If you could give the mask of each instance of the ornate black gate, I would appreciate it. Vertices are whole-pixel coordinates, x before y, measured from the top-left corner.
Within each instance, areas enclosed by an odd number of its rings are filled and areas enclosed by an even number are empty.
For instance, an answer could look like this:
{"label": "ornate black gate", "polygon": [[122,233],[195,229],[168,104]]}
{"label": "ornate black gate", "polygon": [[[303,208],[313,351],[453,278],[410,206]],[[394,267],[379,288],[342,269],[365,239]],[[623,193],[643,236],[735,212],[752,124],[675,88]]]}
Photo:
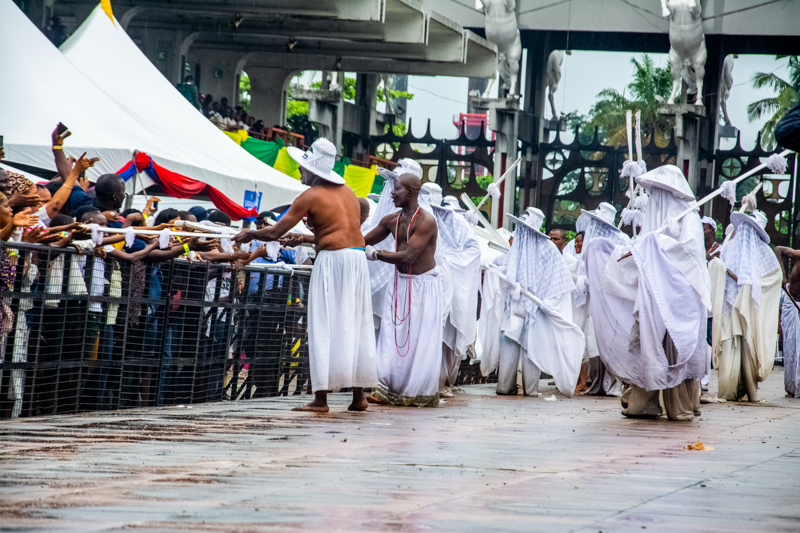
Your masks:
{"label": "ornate black gate", "polygon": [[[766,214],[768,220],[766,231],[773,245],[790,246],[797,240],[793,238],[798,228],[796,212],[792,217],[792,207],[799,197],[794,181],[796,158],[793,154],[787,158],[788,167],[784,175],[777,175],[766,169],[746,179],[738,184],[736,194],[737,208],[743,196],[750,192],[762,181],[763,185],[756,195],[758,208]],[[718,186],[728,180],[735,178],[759,165],[762,159],[768,158],[772,154],[782,150],[766,151],[761,147],[761,135],[759,134],[754,149],[746,152],[741,146],[739,137],[735,146],[730,150],[717,150],[714,157],[715,165],[713,185]],[[726,200],[719,198],[714,200],[711,216],[725,228],[730,220],[731,206]]]}
{"label": "ornate black gate", "polygon": [[458,196],[466,192],[470,197],[484,196],[490,179],[486,178],[482,186],[480,177],[491,176],[493,168],[493,157],[494,141],[486,138],[484,124],[474,136],[468,134],[466,124],[462,124],[460,135],[455,139],[435,139],[430,132],[430,121],[428,121],[426,132],[421,138],[413,137],[410,119],[407,132],[403,137],[396,136],[391,129],[384,136],[370,137],[370,154],[395,162],[405,157],[417,160],[423,168],[423,182],[434,182],[441,186],[445,196],[450,195]]}
{"label": "ornate black gate", "polygon": [[[574,140],[568,144],[564,143],[557,131],[552,142],[539,144],[543,162],[540,207],[545,213],[547,230],[558,228],[574,231],[576,221],[582,209],[594,209],[602,202],[608,202],[614,205],[619,213],[627,204],[628,179],[619,176],[628,152],[627,146],[614,147],[601,144],[598,139],[598,131],[595,130],[593,140],[588,144],[581,143],[580,132],[576,127]],[[643,156],[649,170],[667,164],[675,164],[677,149],[672,138],[666,146],[658,146],[651,137],[643,140]]]}

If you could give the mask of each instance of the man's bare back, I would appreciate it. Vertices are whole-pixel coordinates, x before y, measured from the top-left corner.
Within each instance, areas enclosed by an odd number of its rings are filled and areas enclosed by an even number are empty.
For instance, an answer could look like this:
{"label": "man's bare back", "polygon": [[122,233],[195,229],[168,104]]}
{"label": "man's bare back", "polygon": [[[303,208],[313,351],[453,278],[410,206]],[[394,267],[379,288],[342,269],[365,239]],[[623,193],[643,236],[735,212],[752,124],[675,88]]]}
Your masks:
{"label": "man's bare back", "polygon": [[315,236],[316,251],[335,250],[357,247],[364,247],[364,238],[361,232],[359,216],[360,206],[357,198],[351,189],[345,185],[323,184],[312,187],[300,195],[302,197],[307,195],[308,215],[307,221]]}
{"label": "man's bare back", "polygon": [[[357,198],[351,189],[345,185],[334,184],[321,179],[315,179],[312,174],[307,181],[311,183],[310,187],[295,199],[288,210],[274,226],[255,231],[243,230],[235,238],[236,242],[248,242],[253,238],[264,241],[272,241],[280,239],[307,215],[307,221],[313,232],[316,252],[331,251],[349,248],[364,247],[364,238],[361,232],[359,215],[360,207]],[[304,241],[301,234],[291,234],[296,236],[296,242],[292,241],[289,245],[296,245]],[[307,174],[304,168],[302,173]]]}

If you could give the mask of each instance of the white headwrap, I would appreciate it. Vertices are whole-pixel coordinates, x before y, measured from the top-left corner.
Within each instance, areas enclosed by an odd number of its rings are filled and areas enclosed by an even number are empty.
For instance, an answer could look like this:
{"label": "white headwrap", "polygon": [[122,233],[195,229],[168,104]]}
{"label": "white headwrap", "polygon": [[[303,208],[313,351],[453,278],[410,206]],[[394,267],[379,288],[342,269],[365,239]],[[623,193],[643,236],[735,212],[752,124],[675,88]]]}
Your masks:
{"label": "white headwrap", "polygon": [[717,223],[710,217],[705,216],[701,218],[701,223],[710,225],[713,229],[715,233],[717,229]]}

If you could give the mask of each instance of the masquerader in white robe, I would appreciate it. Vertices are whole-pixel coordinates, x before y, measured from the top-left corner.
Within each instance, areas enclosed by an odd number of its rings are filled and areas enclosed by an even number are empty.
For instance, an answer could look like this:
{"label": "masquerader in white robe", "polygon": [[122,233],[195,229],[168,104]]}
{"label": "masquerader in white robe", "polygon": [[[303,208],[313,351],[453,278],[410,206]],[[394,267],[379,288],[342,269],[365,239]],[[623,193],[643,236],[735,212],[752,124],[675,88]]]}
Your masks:
{"label": "masquerader in white robe", "polygon": [[[731,215],[731,221],[736,229],[735,237],[723,245],[720,259],[725,267],[711,270],[715,277],[712,282],[716,292],[723,287],[724,295],[720,298],[715,298],[712,338],[713,342],[713,364],[718,369],[719,397],[730,401],[742,400],[746,394],[748,401],[758,401],[757,384],[765,380],[772,371],[777,340],[782,274],[779,262],[769,245],[769,238],[764,229],[768,220],[763,213],[756,211],[752,217],[738,211]],[[726,275],[725,268],[737,276],[737,281]]]}
{"label": "masquerader in white robe", "polygon": [[442,206],[436,202],[437,197],[433,195],[427,198],[437,220],[438,235],[437,248],[441,250],[446,262],[446,268],[454,285],[448,313],[444,323],[442,348],[443,352],[440,380],[440,397],[452,397],[452,389],[456,383],[461,362],[467,358],[469,348],[477,339],[477,310],[481,279],[481,248],[469,224],[460,211],[450,205]]}
{"label": "masquerader in white robe", "polygon": [[[498,369],[497,394],[517,394],[517,372],[521,361],[524,395],[538,396],[538,384],[542,369],[552,375],[558,389],[567,396],[573,395],[585,346],[584,336],[572,322],[571,294],[575,286],[559,251],[548,236],[539,231],[545,214],[535,208],[524,221],[510,216],[517,224],[513,241],[504,265],[504,273],[511,282],[518,284],[516,289],[506,285],[502,290],[503,309],[498,338],[493,340],[487,335],[482,335],[483,351],[481,369],[485,376]],[[486,272],[481,316],[496,324],[499,314],[498,281],[496,272],[490,268]],[[541,300],[546,308],[544,309],[522,294],[520,289],[525,289]],[[556,319],[551,312],[558,313],[562,319]]]}
{"label": "masquerader in white robe", "polygon": [[616,246],[606,238],[595,238],[584,244],[591,296],[590,303],[600,355],[607,367],[630,386],[623,394],[623,415],[633,417],[653,417],[661,415],[659,397],[662,393],[667,417],[672,420],[690,420],[699,415],[700,395],[700,379],[704,373],[706,348],[706,315],[711,306],[710,285],[703,244],[703,234],[699,214],[691,213],[676,221],[677,216],[689,206],[694,196],[679,168],[666,164],[635,179],[649,194],[640,236],[628,246]]}
{"label": "masquerader in white robe", "polygon": [[[586,346],[583,362],[586,367],[586,376],[591,381],[591,385],[582,392],[587,395],[622,396],[622,384],[616,376],[608,370],[600,357],[600,353],[596,340],[589,302],[590,298],[586,267],[584,247],[582,247],[582,254],[579,261],[570,269],[576,284],[576,290],[573,294],[573,317],[576,323],[582,330],[586,338]],[[612,204],[603,201],[595,211],[583,211],[576,223],[576,229],[583,234],[583,246],[592,240],[601,237],[609,239],[615,245],[628,245],[631,239],[615,226],[617,211]]]}

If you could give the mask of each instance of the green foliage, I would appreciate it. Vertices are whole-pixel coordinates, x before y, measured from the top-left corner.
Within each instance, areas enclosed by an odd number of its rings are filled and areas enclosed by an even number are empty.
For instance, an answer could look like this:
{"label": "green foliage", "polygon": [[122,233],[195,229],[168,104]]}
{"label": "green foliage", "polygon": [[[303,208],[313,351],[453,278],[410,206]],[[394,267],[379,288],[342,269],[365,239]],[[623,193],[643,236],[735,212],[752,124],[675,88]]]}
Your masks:
{"label": "green foliage", "polygon": [[626,111],[642,110],[641,122],[644,144],[651,135],[655,135],[657,144],[664,146],[668,143],[668,134],[672,128],[672,121],[658,114],[659,99],[664,101],[669,97],[672,81],[669,68],[656,66],[648,55],[644,54],[639,62],[635,57],[630,60],[635,69],[633,79],[627,87],[630,97],[613,89],[605,89],[598,94],[599,99],[590,110],[590,117],[586,125],[590,128],[598,127],[600,141],[607,145],[618,147],[627,144]]}
{"label": "green foliage", "polygon": [[245,112],[249,114],[250,110],[251,92],[251,86],[249,77],[243,70],[240,76],[238,96],[238,101]]}
{"label": "green foliage", "polygon": [[488,189],[489,183],[490,185],[493,181],[493,176],[488,174],[483,176],[478,176],[477,175],[476,180],[480,187],[485,190]]}
{"label": "green foliage", "polygon": [[769,151],[775,147],[775,130],[778,123],[786,113],[798,100],[800,93],[800,56],[776,56],[776,60],[788,57],[788,64],[789,82],[772,73],[757,73],[752,80],[752,85],[754,89],[769,88],[776,92],[776,96],[762,99],[748,104],[747,109],[748,119],[751,123],[765,115],[771,115],[762,129],[762,146]]}

